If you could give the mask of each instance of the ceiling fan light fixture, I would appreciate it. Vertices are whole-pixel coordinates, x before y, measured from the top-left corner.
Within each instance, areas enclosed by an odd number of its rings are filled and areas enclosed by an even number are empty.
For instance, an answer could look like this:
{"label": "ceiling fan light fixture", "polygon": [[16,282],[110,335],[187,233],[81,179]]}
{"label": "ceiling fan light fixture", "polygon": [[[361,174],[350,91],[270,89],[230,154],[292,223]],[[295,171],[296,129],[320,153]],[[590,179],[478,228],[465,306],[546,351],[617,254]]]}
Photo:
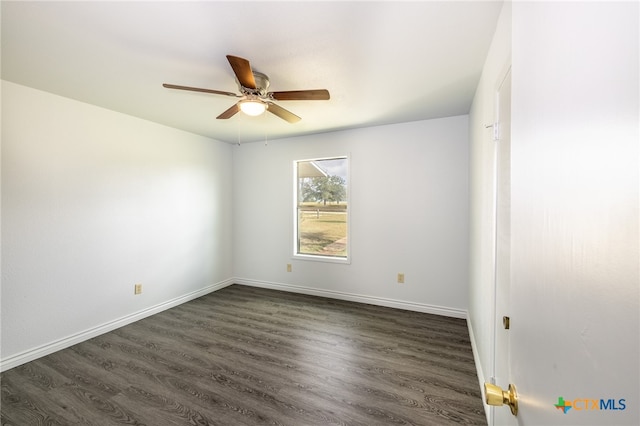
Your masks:
{"label": "ceiling fan light fixture", "polygon": [[289,123],[297,123],[301,118],[272,101],[324,100],[330,100],[329,90],[322,89],[267,92],[270,85],[268,76],[257,71],[253,71],[248,60],[230,55],[226,56],[235,75],[240,94],[217,90],[163,83],[165,88],[217,94],[241,99],[215,118],[218,119],[228,119],[240,112],[250,116],[257,116],[263,114],[266,110]]}
{"label": "ceiling fan light fixture", "polygon": [[239,106],[242,112],[250,116],[256,116],[260,115],[265,112],[267,107],[265,103],[259,100],[248,99],[240,101]]}

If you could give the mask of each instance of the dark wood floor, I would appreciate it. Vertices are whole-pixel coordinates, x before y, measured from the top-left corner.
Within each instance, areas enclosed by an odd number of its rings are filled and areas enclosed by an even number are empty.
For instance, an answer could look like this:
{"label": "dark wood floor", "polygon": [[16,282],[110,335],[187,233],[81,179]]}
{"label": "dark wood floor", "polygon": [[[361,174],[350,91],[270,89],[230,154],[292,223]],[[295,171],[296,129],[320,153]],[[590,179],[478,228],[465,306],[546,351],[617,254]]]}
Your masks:
{"label": "dark wood floor", "polygon": [[367,425],[421,425],[486,424],[467,328],[464,320],[250,287],[234,285],[172,309],[7,371],[1,374],[2,398],[1,413],[2,425],[180,425]]}

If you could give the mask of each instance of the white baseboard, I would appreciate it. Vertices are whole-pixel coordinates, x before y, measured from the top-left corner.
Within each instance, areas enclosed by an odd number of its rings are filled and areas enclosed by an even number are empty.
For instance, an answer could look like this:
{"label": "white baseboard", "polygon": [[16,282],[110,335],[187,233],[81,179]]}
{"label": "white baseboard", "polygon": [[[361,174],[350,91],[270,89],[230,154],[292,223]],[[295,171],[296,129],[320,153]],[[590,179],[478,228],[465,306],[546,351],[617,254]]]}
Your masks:
{"label": "white baseboard", "polygon": [[0,372],[8,370],[28,362],[74,345],[142,319],[200,297],[228,286],[234,283],[234,279],[228,279],[223,281],[148,308],[95,327],[86,330],[73,335],[8,357],[4,359],[0,360]]}
{"label": "white baseboard", "polygon": [[234,283],[242,285],[272,289],[310,295],[375,305],[407,310],[444,316],[465,319],[467,318],[467,311],[459,309],[392,299],[348,293],[280,283],[269,282],[251,279],[236,278]]}
{"label": "white baseboard", "polygon": [[478,380],[482,395],[482,399],[488,426],[489,425],[492,425],[492,411],[490,406],[485,403],[484,386],[484,382],[490,382],[489,378],[485,376],[479,356],[475,337],[471,320],[467,313],[467,323],[471,344]]}

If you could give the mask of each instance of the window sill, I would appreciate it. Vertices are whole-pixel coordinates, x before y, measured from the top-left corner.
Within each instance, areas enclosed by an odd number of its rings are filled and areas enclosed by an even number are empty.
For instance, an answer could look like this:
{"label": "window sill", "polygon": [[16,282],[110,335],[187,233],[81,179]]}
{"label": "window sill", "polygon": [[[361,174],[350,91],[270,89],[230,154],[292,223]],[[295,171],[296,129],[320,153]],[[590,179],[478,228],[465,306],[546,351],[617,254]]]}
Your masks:
{"label": "window sill", "polygon": [[314,255],[294,254],[292,259],[301,260],[305,260],[323,262],[329,263],[346,264],[350,264],[350,257],[338,257],[328,256]]}

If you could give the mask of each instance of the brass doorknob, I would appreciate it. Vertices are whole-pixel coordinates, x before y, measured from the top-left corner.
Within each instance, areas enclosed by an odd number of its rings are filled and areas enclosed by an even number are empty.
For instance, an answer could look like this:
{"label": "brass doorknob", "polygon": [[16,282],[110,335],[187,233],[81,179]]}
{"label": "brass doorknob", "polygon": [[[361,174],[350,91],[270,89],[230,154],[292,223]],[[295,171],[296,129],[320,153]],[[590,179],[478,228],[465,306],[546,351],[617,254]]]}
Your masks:
{"label": "brass doorknob", "polygon": [[515,385],[510,384],[507,391],[502,390],[502,388],[493,384],[485,383],[484,386],[486,404],[494,406],[501,406],[505,404],[509,406],[512,414],[516,417],[518,410],[518,397]]}

